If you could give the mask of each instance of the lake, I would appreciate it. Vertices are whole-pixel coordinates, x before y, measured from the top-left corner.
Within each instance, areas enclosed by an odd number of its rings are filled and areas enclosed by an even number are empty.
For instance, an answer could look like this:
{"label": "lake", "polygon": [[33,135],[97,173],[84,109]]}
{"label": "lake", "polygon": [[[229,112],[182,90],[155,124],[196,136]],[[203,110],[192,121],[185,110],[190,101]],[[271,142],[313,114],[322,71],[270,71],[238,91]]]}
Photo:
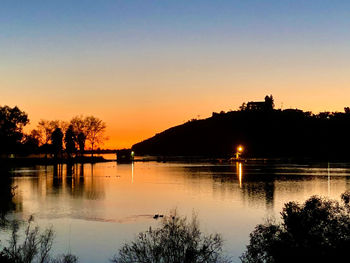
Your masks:
{"label": "lake", "polygon": [[156,227],[160,221],[152,218],[156,214],[168,214],[172,210],[177,209],[178,214],[191,218],[193,214],[197,215],[202,230],[206,233],[220,232],[225,240],[225,253],[231,257],[234,262],[240,262],[239,258],[249,240],[249,234],[257,224],[271,217],[279,218],[279,214],[284,203],[292,200],[302,202],[312,195],[321,195],[340,200],[340,194],[350,188],[350,164],[321,163],[304,165],[260,162],[252,163],[215,164],[205,163],[176,163],[136,162],[132,164],[118,164],[114,162],[55,167],[51,166],[39,166],[13,169],[11,173],[13,186],[17,186],[15,200],[18,210],[12,215],[17,218],[26,219],[33,214],[36,222],[43,228],[52,225],[56,233],[54,248],[55,253],[71,252],[79,256],[81,262],[107,262],[124,242],[131,240],[140,232],[146,230],[151,226]]}

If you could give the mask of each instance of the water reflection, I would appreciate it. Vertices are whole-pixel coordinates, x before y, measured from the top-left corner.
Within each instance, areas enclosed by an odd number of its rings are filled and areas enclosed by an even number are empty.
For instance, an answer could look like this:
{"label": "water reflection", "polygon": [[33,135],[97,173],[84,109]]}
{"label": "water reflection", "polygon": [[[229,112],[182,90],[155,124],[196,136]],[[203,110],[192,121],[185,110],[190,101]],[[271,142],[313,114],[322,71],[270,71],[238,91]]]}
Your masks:
{"label": "water reflection", "polygon": [[327,178],[327,182],[328,184],[327,183],[328,189],[328,196],[330,196],[330,182],[331,184],[330,179],[330,165],[328,161],[328,165],[327,169],[328,167],[327,171],[328,175]]}
{"label": "water reflection", "polygon": [[131,171],[132,175],[131,178],[132,178],[131,182],[133,185],[134,179],[134,164],[132,161],[131,166]]}
{"label": "water reflection", "polygon": [[[258,206],[273,210],[274,206],[277,184],[278,195],[283,194],[303,192],[306,186],[311,187],[306,181],[313,181],[319,184],[326,182],[327,190],[325,195],[338,194],[338,190],[331,193],[332,177],[337,177],[336,184],[341,180],[345,181],[344,188],[348,188],[349,176],[349,168],[340,167],[330,168],[329,164],[325,167],[309,167],[274,165],[260,165],[238,162],[231,165],[210,165],[206,164],[194,165],[188,165],[174,164],[162,165],[155,163],[136,163],[117,165],[113,163],[108,168],[106,164],[91,165],[93,164],[59,165],[48,167],[39,167],[28,169],[20,169],[13,171],[16,182],[22,189],[30,188],[30,193],[44,199],[48,197],[65,197],[70,196],[81,201],[86,200],[103,200],[109,193],[112,187],[123,187],[128,190],[126,176],[130,178],[130,184],[135,184],[142,190],[137,195],[138,199],[144,193],[155,188],[157,184],[161,184],[170,191],[177,191],[182,189],[177,186],[191,187],[191,192],[198,194],[209,191],[208,185],[211,185],[213,197],[217,196],[225,200],[233,196],[238,197],[248,206]],[[135,181],[135,164],[138,168],[138,181]],[[321,192],[321,188],[316,190]]]}
{"label": "water reflection", "polygon": [[232,198],[232,195],[241,200],[246,204],[253,207],[260,206],[271,210],[274,206],[275,182],[276,181],[283,179],[277,175],[278,170],[262,166],[253,166],[241,162],[237,162],[231,165],[223,165],[219,166],[213,165],[202,165],[185,167],[185,174],[191,174],[188,185],[193,183],[193,192],[200,188],[200,184],[207,183],[212,184],[212,187],[214,196],[221,196],[221,198]]}
{"label": "water reflection", "polygon": [[[20,216],[33,215],[46,223],[53,224],[64,243],[68,240],[70,226],[80,240],[72,241],[72,245],[83,262],[107,262],[108,258],[120,242],[131,238],[137,233],[156,223],[153,219],[153,214],[165,214],[170,210],[176,208],[183,214],[191,216],[193,211],[198,213],[200,221],[209,232],[223,232],[228,247],[234,258],[238,258],[248,240],[250,231],[267,216],[278,215],[284,203],[293,200],[302,202],[314,194],[325,195],[339,199],[339,195],[350,187],[350,164],[325,164],[302,165],[251,163],[239,162],[226,165],[218,165],[206,163],[195,164],[140,162],[119,165],[113,162],[93,165],[87,164],[27,167],[10,171],[12,178],[12,186],[18,186],[16,198],[17,206],[22,208],[16,213]],[[95,253],[89,252],[85,245],[94,247]],[[100,254],[106,256],[107,260],[99,258]]]}
{"label": "water reflection", "polygon": [[10,179],[8,171],[1,169],[0,172],[0,227],[2,227],[5,223],[5,218],[7,214],[8,213],[16,208],[15,204],[13,201],[13,195],[14,189],[11,185],[11,179]]}
{"label": "water reflection", "polygon": [[[103,182],[95,178],[94,171],[94,164],[78,164],[74,165],[68,164],[66,165],[55,165],[53,168],[53,180],[52,187],[58,194],[62,191],[73,196],[75,198],[84,198],[90,200],[96,200],[104,198]],[[50,189],[50,184],[46,184],[46,188]],[[38,180],[43,180],[43,178],[39,176]],[[86,170],[89,171],[91,172],[86,172]]]}
{"label": "water reflection", "polygon": [[238,178],[239,183],[239,187],[242,188],[242,175],[243,177],[242,168],[242,163],[240,162],[236,162],[236,171]]}
{"label": "water reflection", "polygon": [[[235,196],[240,198],[246,205],[254,207],[261,207],[271,211],[275,209],[276,201],[276,194],[278,197],[278,207],[281,207],[283,201],[298,200],[303,200],[314,194],[338,198],[341,191],[345,191],[349,186],[350,176],[350,169],[349,165],[343,164],[333,164],[332,168],[329,164],[296,165],[286,164],[257,164],[238,162],[231,165],[210,165],[206,164],[185,166],[184,174],[190,174],[189,184],[194,184],[192,191],[200,188],[200,184],[210,178],[214,197],[229,198],[229,192]],[[344,189],[340,191],[339,188]]]}
{"label": "water reflection", "polygon": [[[20,206],[23,201],[27,207],[30,206],[27,213],[34,208],[35,212],[46,213],[55,212],[59,210],[55,205],[54,200],[63,207],[67,207],[71,206],[74,211],[74,200],[79,200],[81,203],[84,200],[101,200],[105,197],[104,186],[104,181],[97,178],[99,175],[94,176],[94,166],[89,164],[78,164],[74,165],[66,165],[42,166],[38,166],[34,168],[19,168],[11,172],[14,177],[13,185],[19,187],[15,197]],[[47,210],[39,209],[43,207],[49,207]],[[29,198],[30,202],[27,202]]]}

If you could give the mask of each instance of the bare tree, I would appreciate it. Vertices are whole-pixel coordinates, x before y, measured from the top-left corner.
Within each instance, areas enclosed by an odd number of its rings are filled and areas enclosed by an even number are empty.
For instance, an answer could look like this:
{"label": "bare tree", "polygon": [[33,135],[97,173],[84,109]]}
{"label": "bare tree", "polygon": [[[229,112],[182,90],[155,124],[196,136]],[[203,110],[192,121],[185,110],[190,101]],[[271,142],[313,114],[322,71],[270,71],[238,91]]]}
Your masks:
{"label": "bare tree", "polygon": [[[52,228],[48,228],[41,232],[38,226],[33,226],[34,218],[31,216],[28,221],[24,233],[20,233],[20,224],[18,221],[14,220],[11,225],[11,232],[9,241],[7,246],[2,247],[4,248],[0,252],[0,262],[29,263],[74,263],[78,262],[78,258],[70,253],[61,255],[53,259],[50,254],[53,246],[54,236],[54,232]],[[22,243],[19,242],[23,239]]]}
{"label": "bare tree", "polygon": [[106,124],[100,119],[96,117],[92,116],[88,116],[84,119],[86,130],[86,139],[89,143],[91,148],[91,155],[93,158],[93,152],[95,148],[94,147],[100,143],[102,143],[106,138],[104,134],[106,128]]}
{"label": "bare tree", "polygon": [[73,128],[74,130],[77,134],[81,132],[85,133],[86,131],[86,125],[84,120],[84,116],[82,115],[78,116],[76,116],[71,119],[70,124]]}
{"label": "bare tree", "polygon": [[75,134],[76,142],[79,148],[80,153],[83,154],[86,143],[84,142],[88,141],[90,148],[92,152],[91,156],[93,156],[93,152],[98,144],[103,142],[106,138],[104,134],[106,128],[106,124],[100,119],[96,117],[92,116],[87,116],[85,117],[81,115],[73,117],[69,124],[72,125]]}
{"label": "bare tree", "polygon": [[39,135],[39,141],[40,145],[48,144],[50,140],[52,132],[53,132],[54,128],[51,127],[50,122],[50,121],[41,119],[43,120],[40,120],[37,126],[37,131]]}
{"label": "bare tree", "polygon": [[85,116],[79,115],[81,116],[76,116],[71,119],[70,124],[73,128],[73,130],[75,134],[76,143],[79,149],[80,154],[83,155],[85,148],[86,137],[87,131],[86,123],[84,117]]}

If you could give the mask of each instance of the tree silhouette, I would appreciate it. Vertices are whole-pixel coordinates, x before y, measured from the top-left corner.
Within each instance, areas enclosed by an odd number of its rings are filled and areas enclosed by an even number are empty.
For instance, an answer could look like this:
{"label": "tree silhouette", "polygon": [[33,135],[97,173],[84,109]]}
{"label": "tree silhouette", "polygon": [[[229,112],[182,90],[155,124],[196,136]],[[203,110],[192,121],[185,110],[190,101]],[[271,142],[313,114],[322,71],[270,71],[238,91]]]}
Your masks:
{"label": "tree silhouette", "polygon": [[41,119],[38,124],[36,129],[32,131],[38,135],[39,144],[41,151],[45,153],[45,158],[47,158],[47,152],[51,152],[51,148],[49,144],[51,142],[52,144],[52,135],[55,130],[55,129],[60,128],[62,132],[62,133],[67,129],[68,125],[68,123],[64,121],[56,120],[47,120]]}
{"label": "tree silhouette", "polygon": [[22,144],[22,152],[28,153],[32,153],[37,151],[39,147],[39,137],[35,129],[30,132],[32,133],[26,134],[25,133],[21,142]]}
{"label": "tree silhouette", "polygon": [[33,131],[32,129],[29,135],[32,139],[36,141],[39,146],[40,142],[40,136],[41,136],[38,130],[37,129],[33,129]]}
{"label": "tree silhouette", "polygon": [[105,140],[104,133],[106,126],[106,124],[100,119],[96,117],[92,116],[87,116],[84,121],[86,126],[86,140],[90,143],[91,149],[91,155],[93,158],[93,152],[95,148],[94,147]]}
{"label": "tree silhouette", "polygon": [[15,150],[16,146],[19,145],[23,137],[23,127],[29,123],[29,120],[27,114],[19,109],[17,106],[12,108],[7,106],[0,107],[0,146],[1,144],[0,152],[7,152]]}
{"label": "tree silhouette", "polygon": [[266,109],[264,110],[273,110],[275,105],[274,104],[274,100],[272,95],[268,96],[265,96],[265,105]]}
{"label": "tree silhouette", "polygon": [[54,156],[56,160],[60,154],[61,154],[63,146],[63,141],[62,143],[63,138],[63,134],[60,128],[56,128],[53,132],[51,136],[52,144],[53,146]]}
{"label": "tree silhouette", "polygon": [[349,192],[342,195],[343,203],[315,196],[311,197],[302,205],[294,202],[290,202],[285,205],[281,214],[282,218],[282,224],[270,222],[258,225],[250,235],[250,242],[245,253],[241,257],[242,263],[257,263],[272,262],[276,263],[303,262],[342,262],[344,258],[348,257],[348,249],[350,245],[350,208],[349,204],[350,196]]}
{"label": "tree silhouette", "polygon": [[104,141],[105,137],[104,138],[104,133],[106,125],[102,120],[96,117],[92,116],[75,116],[70,122],[76,135],[76,141],[79,147],[80,153],[83,154],[85,146],[87,141],[89,142],[91,151],[92,151],[91,156],[93,156],[93,151],[95,150],[95,146]]}
{"label": "tree silhouette", "polygon": [[240,107],[239,105],[239,110],[241,111],[245,111],[247,106],[246,107],[246,103],[244,101]]}
{"label": "tree silhouette", "polygon": [[75,136],[76,142],[79,148],[80,155],[82,155],[84,154],[86,138],[87,129],[85,120],[84,116],[74,116],[70,122],[70,126],[71,125],[75,134]]}
{"label": "tree silhouette", "polygon": [[60,128],[63,133],[67,128],[68,127],[68,123],[64,121],[56,120],[43,120],[43,119],[39,121],[39,122],[36,130],[39,135],[40,139],[39,138],[40,145],[48,144],[51,140],[51,136],[53,132],[56,128]]}
{"label": "tree silhouette", "polygon": [[37,129],[36,129],[39,135],[40,140],[39,138],[40,145],[48,144],[49,143],[51,139],[51,135],[55,128],[50,123],[50,121],[46,120],[40,120],[37,126]]}
{"label": "tree silhouette", "polygon": [[80,132],[77,136],[77,142],[79,147],[80,155],[82,156],[84,153],[85,147],[86,135],[82,132]]}
{"label": "tree silhouette", "polygon": [[65,137],[64,138],[66,151],[68,155],[68,158],[71,158],[74,153],[76,152],[75,141],[76,141],[75,134],[73,130],[73,126],[71,124],[66,131],[65,133]]}

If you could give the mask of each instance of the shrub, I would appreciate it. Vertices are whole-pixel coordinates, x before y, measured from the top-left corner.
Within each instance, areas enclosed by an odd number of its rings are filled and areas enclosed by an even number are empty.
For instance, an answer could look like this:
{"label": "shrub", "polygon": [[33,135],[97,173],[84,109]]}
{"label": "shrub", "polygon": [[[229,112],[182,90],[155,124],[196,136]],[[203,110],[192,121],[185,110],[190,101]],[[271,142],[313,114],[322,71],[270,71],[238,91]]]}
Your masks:
{"label": "shrub", "polygon": [[144,263],[148,262],[159,263],[190,263],[205,262],[207,263],[222,262],[226,260],[221,256],[223,240],[219,234],[209,235],[203,235],[200,231],[196,217],[193,217],[191,222],[187,222],[186,218],[178,217],[175,212],[175,215],[163,218],[160,228],[155,229],[149,228],[150,230],[140,233],[134,241],[124,244],[118,254],[113,257],[112,262],[117,263]]}
{"label": "shrub", "polygon": [[348,256],[348,250],[350,246],[350,208],[349,204],[350,196],[350,192],[342,194],[342,203],[332,200],[315,196],[311,197],[302,205],[295,202],[290,202],[285,205],[281,214],[282,218],[282,222],[278,224],[271,222],[258,225],[250,235],[250,242],[245,253],[241,257],[242,263],[262,263],[267,262],[271,263],[288,262],[339,262]]}
{"label": "shrub", "polygon": [[76,255],[68,254],[63,254],[58,256],[54,259],[53,259],[51,263],[77,263],[78,261],[78,257],[74,256]]}
{"label": "shrub", "polygon": [[[19,232],[20,230],[20,225],[18,221],[14,220],[11,224],[11,234],[10,239],[7,246],[4,247],[0,253],[0,263],[11,263],[75,263],[78,261],[77,257],[70,254],[60,256],[56,258],[51,258],[50,253],[53,244],[54,236],[54,232],[52,228],[47,229],[41,233],[38,226],[33,226],[33,217],[30,217],[28,221],[22,237]],[[22,238],[23,242],[19,242]]]}

